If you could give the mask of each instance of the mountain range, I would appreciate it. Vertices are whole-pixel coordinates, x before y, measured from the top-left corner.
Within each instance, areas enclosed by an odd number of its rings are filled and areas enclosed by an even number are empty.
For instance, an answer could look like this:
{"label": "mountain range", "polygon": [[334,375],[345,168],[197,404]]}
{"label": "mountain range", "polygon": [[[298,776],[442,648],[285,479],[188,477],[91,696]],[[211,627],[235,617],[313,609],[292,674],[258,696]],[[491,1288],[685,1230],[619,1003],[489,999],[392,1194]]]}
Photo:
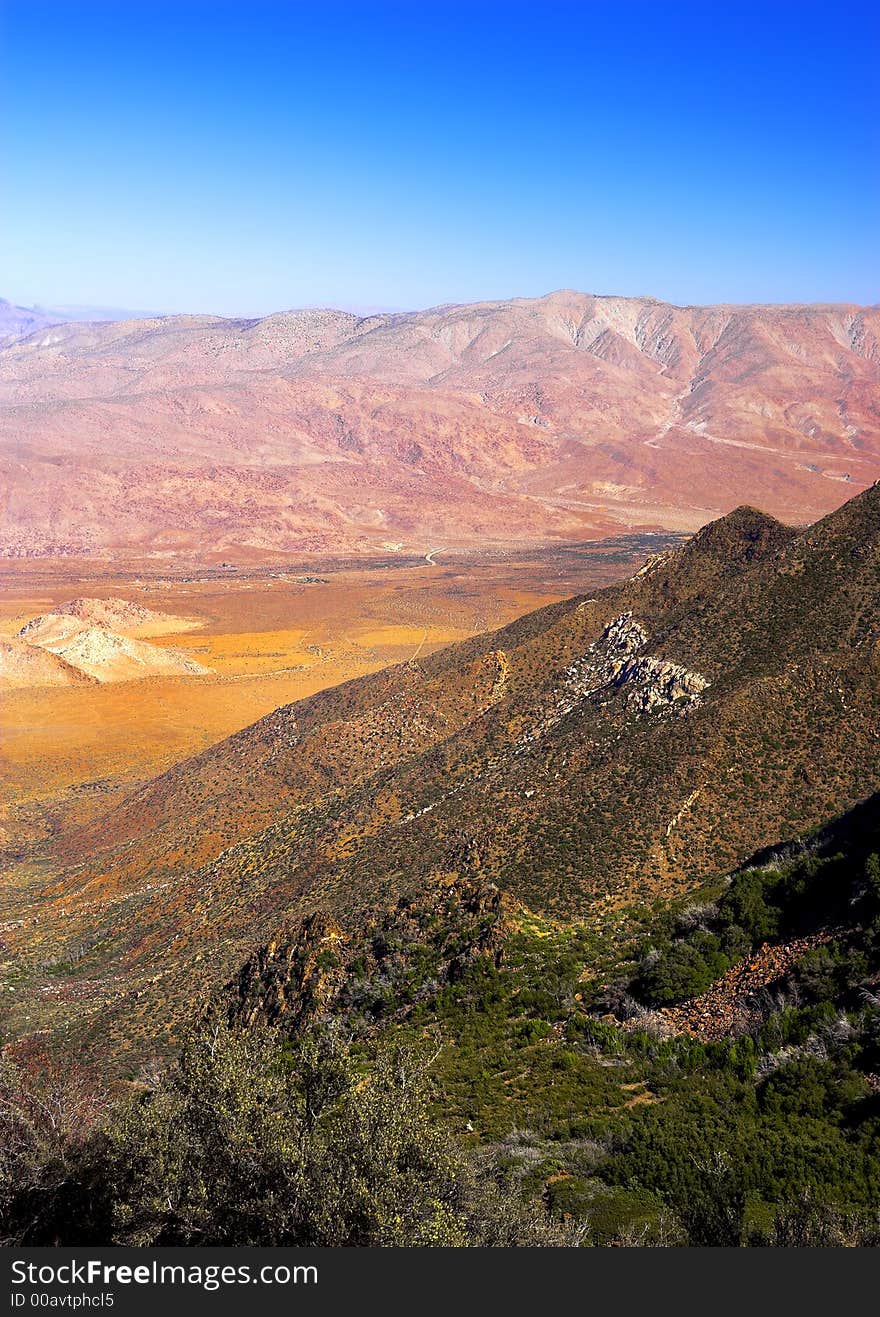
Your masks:
{"label": "mountain range", "polygon": [[527,614],[503,629],[327,690],[283,708],[158,776],[88,825],[58,837],[50,870],[28,864],[6,891],[5,953],[16,991],[6,997],[7,1033],[17,1037],[42,1030],[75,1046],[109,1052],[123,1068],[152,1049],[161,1051],[191,1015],[194,1000],[215,990],[282,921],[320,914],[352,929],[372,910],[458,880],[488,882],[547,921],[584,921],[611,937],[627,910],[686,891],[732,868],[756,850],[819,825],[880,788],[880,483],[807,529],[794,529],[746,505],[705,527],[683,546],[649,559],[631,580]]}
{"label": "mountain range", "polygon": [[[199,315],[55,325],[0,343],[0,470],[6,492],[0,553],[8,556],[273,561],[291,554],[427,552],[432,549],[571,541],[629,529],[692,530],[746,501],[792,523],[810,522],[876,479],[880,466],[880,308],[842,305],[677,307],[648,298],[603,297],[564,291],[541,297],[363,317],[340,311],[294,311],[249,321]],[[7,305],[6,324],[29,328]]]}

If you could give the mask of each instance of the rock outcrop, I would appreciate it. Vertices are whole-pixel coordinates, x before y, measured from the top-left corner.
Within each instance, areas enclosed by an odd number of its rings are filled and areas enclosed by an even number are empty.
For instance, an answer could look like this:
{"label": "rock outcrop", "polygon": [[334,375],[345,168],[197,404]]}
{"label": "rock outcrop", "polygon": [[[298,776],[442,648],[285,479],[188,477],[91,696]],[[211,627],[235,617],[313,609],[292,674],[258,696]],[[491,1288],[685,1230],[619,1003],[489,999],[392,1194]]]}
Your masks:
{"label": "rock outcrop", "polygon": [[567,688],[581,699],[614,689],[623,690],[628,708],[641,713],[654,713],[673,706],[682,709],[697,701],[709,684],[705,677],[673,662],[640,653],[649,640],[646,629],[627,611],[610,622],[584,656],[569,667],[566,673]]}
{"label": "rock outcrop", "polygon": [[391,910],[376,911],[355,935],[348,935],[324,912],[314,912],[295,925],[285,925],[243,965],[210,1006],[233,1023],[252,1027],[262,1022],[295,1037],[309,1022],[343,1016],[349,1029],[360,1030],[391,1014],[404,1017],[416,1002],[460,977],[466,967],[482,956],[499,965],[516,906],[494,886],[476,879],[455,877],[441,882],[415,899],[401,898]]}
{"label": "rock outcrop", "polygon": [[348,939],[335,922],[320,912],[305,918],[296,929],[283,929],[265,945],[258,948],[224,990],[229,1021],[251,1027],[260,1021],[274,1026],[283,1025],[285,1031],[292,1034],[325,1009],[338,994],[345,977],[345,950]]}
{"label": "rock outcrop", "polygon": [[690,671],[678,664],[649,656],[630,658],[623,666],[615,679],[615,685],[625,689],[627,702],[630,707],[641,712],[653,712],[671,705],[693,704],[710,683],[701,674]]}

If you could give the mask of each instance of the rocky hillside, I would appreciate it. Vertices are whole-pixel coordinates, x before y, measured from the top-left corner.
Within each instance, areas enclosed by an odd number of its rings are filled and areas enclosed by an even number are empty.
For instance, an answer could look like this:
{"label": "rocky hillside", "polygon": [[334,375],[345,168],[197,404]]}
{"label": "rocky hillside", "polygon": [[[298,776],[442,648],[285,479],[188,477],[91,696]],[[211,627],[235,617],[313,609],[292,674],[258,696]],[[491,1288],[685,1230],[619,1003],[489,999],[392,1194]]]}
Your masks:
{"label": "rocky hillside", "polygon": [[876,478],[880,467],[880,311],[852,306],[676,307],[655,300],[606,297],[564,291],[541,297],[363,318],[335,311],[298,311],[247,321],[198,316],[55,326],[0,348],[0,470],[7,492],[0,552],[7,555],[172,556],[270,560],[301,554],[425,552],[437,547],[559,541],[642,527],[690,531],[746,500],[792,522],[812,521]]}
{"label": "rocky hillside", "polygon": [[490,884],[456,876],[431,886],[415,899],[402,898],[390,909],[379,908],[368,915],[353,933],[346,933],[329,917],[318,912],[295,924],[280,927],[269,942],[256,950],[210,1005],[209,1014],[217,1012],[231,1024],[250,1028],[262,1022],[292,1038],[337,1015],[344,1019],[347,1030],[369,1031],[380,1024],[407,1019],[416,1003],[432,999],[446,985],[457,983],[482,956],[497,968],[502,963],[505,940],[516,925],[517,904]]}
{"label": "rocky hillside", "polygon": [[681,548],[648,563],[628,582],[530,614],[504,629],[293,704],[165,773],[86,829],[62,839],[56,877],[31,879],[8,897],[7,947],[19,978],[8,1028],[61,1028],[121,1050],[187,1016],[194,991],[211,991],[288,917],[297,922],[318,911],[349,930],[378,906],[417,896],[445,875],[476,875],[548,919],[614,922],[618,911],[689,887],[739,863],[757,848],[820,823],[877,788],[880,727],[880,485],[804,531],[794,531],[747,507],[707,527]]}

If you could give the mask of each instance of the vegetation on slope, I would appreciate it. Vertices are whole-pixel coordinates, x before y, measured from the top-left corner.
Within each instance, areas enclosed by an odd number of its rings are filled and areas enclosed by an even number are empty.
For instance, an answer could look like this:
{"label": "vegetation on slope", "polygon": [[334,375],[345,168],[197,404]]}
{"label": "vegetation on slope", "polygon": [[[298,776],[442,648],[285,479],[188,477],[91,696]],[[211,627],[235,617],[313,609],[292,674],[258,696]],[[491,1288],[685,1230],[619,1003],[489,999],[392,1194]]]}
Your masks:
{"label": "vegetation on slope", "polygon": [[23,1093],[17,1073],[2,1073],[4,1140],[0,1154],[0,1206],[6,1240],[27,1244],[382,1246],[492,1246],[563,1243],[568,1232],[503,1190],[474,1158],[466,1157],[428,1113],[424,1050],[393,1045],[380,1049],[367,1069],[359,1062],[337,1028],[315,1032],[296,1046],[281,1045],[265,1031],[232,1031],[217,1025],[192,1036],[176,1065],[153,1086],[123,1103],[89,1134],[57,1129],[39,1093]]}
{"label": "vegetation on slope", "polygon": [[[442,880],[418,898],[375,911],[363,928],[348,934],[326,919],[285,927],[251,958],[218,996],[178,1062],[158,1078],[144,1074],[120,1108],[99,1111],[93,1133],[69,1130],[40,1147],[41,1120],[30,1112],[31,1134],[6,1140],[6,1233],[28,1241],[444,1243],[853,1244],[880,1241],[880,860],[880,800],[874,797],[815,836],[761,855],[716,887],[712,903],[630,911],[615,941],[585,927],[539,919],[476,876]],[[833,934],[761,995],[746,1032],[733,1020],[727,1034],[711,1041],[672,1030],[651,1004],[694,987],[680,969],[686,946],[702,964],[696,987],[728,957],[822,926]],[[28,1111],[27,1099],[8,1100],[6,1111]]]}
{"label": "vegetation on slope", "polygon": [[637,997],[651,1004],[667,1005],[698,996],[733,965],[764,943],[783,943],[822,931],[822,942],[810,948],[797,964],[790,979],[803,1003],[818,1007],[834,1003],[857,1006],[861,990],[876,987],[874,975],[880,968],[880,830],[877,795],[801,843],[757,856],[754,862],[737,871],[712,902],[690,904],[684,912],[670,914],[656,925],[632,986]]}

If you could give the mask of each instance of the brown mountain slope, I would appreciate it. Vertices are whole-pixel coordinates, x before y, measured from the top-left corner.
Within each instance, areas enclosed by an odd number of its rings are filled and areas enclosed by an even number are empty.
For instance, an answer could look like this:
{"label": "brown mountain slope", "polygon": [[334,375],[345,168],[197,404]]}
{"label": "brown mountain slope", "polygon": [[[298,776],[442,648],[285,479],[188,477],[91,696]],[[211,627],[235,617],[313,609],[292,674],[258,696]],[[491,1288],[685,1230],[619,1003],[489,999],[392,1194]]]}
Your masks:
{"label": "brown mountain slope", "polygon": [[159,777],[88,829],[64,839],[64,865],[54,878],[27,874],[6,890],[6,942],[19,986],[7,1029],[64,1028],[120,1051],[186,1017],[191,994],[213,987],[284,917],[321,909],[351,924],[363,910],[435,881],[438,874],[475,871],[541,913],[567,918],[652,897],[728,869],[760,846],[818,823],[877,788],[880,733],[880,484],[806,531],[795,532],[745,507],[594,599],[570,599],[420,661],[363,678],[289,706]]}
{"label": "brown mountain slope", "polygon": [[412,549],[579,538],[627,526],[690,530],[746,500],[796,523],[830,510],[880,473],[880,309],[847,306],[679,308],[655,301],[559,292],[550,296],[363,319],[341,312],[304,310],[249,322],[193,317],[56,327],[0,349],[0,468],[6,492],[3,554],[192,554],[270,559],[288,553],[385,552],[389,543]]}

